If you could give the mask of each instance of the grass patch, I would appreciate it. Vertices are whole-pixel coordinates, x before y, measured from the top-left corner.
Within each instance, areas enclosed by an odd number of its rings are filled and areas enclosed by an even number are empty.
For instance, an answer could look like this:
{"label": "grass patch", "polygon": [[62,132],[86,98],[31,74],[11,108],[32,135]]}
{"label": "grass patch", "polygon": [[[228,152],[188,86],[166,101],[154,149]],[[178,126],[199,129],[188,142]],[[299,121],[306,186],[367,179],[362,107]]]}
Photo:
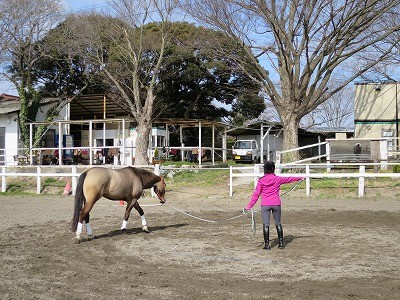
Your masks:
{"label": "grass patch", "polygon": [[174,174],[172,178],[167,177],[167,186],[169,183],[174,186],[191,186],[195,185],[197,187],[209,187],[214,185],[218,186],[223,184],[225,185],[229,179],[229,170],[179,170]]}
{"label": "grass patch", "polygon": [[[27,178],[20,177],[15,178],[7,178],[7,185],[6,192],[0,192],[0,195],[36,195],[37,184],[36,177],[25,177]],[[61,195],[65,186],[67,181],[65,178],[51,177],[42,177],[41,182],[42,194],[59,194]]]}
{"label": "grass patch", "polygon": [[[229,169],[223,169],[215,170],[204,168],[200,169],[196,168],[179,168],[177,166],[188,165],[198,166],[197,164],[185,162],[170,162],[177,167],[166,171],[165,176],[167,185],[167,189],[171,188],[177,190],[182,187],[205,188],[209,189],[214,187],[219,190],[224,189],[229,190]],[[358,196],[358,178],[331,178],[319,179],[311,178],[311,195],[321,198],[330,198],[343,197],[343,195]],[[385,196],[385,190],[389,190],[395,194],[399,194],[400,180],[395,178],[365,178],[366,195],[378,193],[380,197]],[[22,177],[10,178],[7,178],[7,191],[1,195],[16,195],[21,194],[36,195],[36,177]],[[42,177],[42,194],[62,194],[64,188],[67,182],[68,178],[48,177]],[[296,182],[280,186],[283,193],[293,188],[298,182]],[[254,188],[253,182],[245,185],[241,185],[239,189],[252,192]],[[302,181],[295,189],[304,191],[306,187],[306,182]],[[167,174],[172,172],[173,176]]]}

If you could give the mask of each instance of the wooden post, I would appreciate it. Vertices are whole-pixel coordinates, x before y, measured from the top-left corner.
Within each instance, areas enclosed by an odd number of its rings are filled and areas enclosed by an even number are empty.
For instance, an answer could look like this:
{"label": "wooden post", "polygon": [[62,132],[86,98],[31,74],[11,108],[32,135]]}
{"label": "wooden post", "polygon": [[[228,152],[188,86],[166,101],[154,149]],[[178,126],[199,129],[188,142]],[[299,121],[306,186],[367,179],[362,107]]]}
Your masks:
{"label": "wooden post", "polygon": [[365,173],[365,167],[364,165],[360,165],[359,170],[360,175],[359,180],[359,188],[358,193],[359,197],[363,197],[364,196],[365,186],[365,178],[362,176],[361,175]]}
{"label": "wooden post", "polygon": [[229,192],[231,198],[233,195],[233,179],[232,174],[233,176],[233,171],[232,166],[228,167],[230,168],[230,174],[229,179],[230,177],[229,186]]}
{"label": "wooden post", "polygon": [[310,176],[310,165],[306,165],[306,196],[309,197],[310,197],[311,190],[310,179],[309,174]]}
{"label": "wooden post", "polygon": [[72,195],[75,195],[76,190],[77,186],[77,181],[78,179],[76,175],[77,173],[77,168],[74,164],[72,167]]}
{"label": "wooden post", "polygon": [[3,193],[6,192],[7,185],[6,184],[6,178],[5,174],[6,172],[6,168],[4,167],[1,168],[2,172],[1,170],[2,174],[2,191]]}
{"label": "wooden post", "polygon": [[258,179],[258,175],[257,175],[259,172],[259,166],[256,164],[255,163],[253,167],[254,177],[254,189],[257,185]]}
{"label": "wooden post", "polygon": [[37,194],[40,194],[41,192],[41,175],[40,177],[41,171],[41,167],[37,167],[37,175],[38,173],[37,180]]}
{"label": "wooden post", "polygon": [[329,140],[326,145],[326,158],[327,168],[327,172],[330,172],[331,170],[330,162],[331,158],[331,154],[330,143]]}

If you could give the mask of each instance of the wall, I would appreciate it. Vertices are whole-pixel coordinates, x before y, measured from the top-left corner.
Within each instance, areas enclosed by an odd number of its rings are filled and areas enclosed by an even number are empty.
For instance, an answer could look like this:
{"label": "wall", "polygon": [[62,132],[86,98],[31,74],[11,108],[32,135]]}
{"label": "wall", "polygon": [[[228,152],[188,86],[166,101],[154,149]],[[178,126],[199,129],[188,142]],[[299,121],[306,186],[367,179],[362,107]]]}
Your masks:
{"label": "wall", "polygon": [[398,111],[399,107],[397,93],[400,89],[400,86],[396,83],[377,84],[373,83],[367,84],[356,84],[355,105],[355,138],[379,138],[383,136],[383,131],[389,131],[393,132],[393,137],[399,136],[396,130],[396,125],[399,115]]}
{"label": "wall", "polygon": [[5,154],[4,160],[6,165],[15,165],[14,159],[14,155],[18,155],[17,151],[19,138],[18,131],[18,125],[17,121],[13,121],[17,118],[17,113],[10,113],[6,115],[0,115],[0,127],[5,127]]}

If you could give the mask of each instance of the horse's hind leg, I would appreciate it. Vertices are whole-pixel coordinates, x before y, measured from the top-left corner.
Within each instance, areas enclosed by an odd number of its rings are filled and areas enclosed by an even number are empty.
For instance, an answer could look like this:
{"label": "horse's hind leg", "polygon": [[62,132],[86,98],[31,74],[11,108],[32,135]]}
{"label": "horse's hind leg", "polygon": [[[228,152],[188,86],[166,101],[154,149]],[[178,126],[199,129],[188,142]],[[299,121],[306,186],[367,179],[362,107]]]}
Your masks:
{"label": "horse's hind leg", "polygon": [[89,202],[86,202],[80,214],[79,219],[79,220],[76,232],[76,238],[79,243],[81,240],[81,236],[83,227],[83,223],[85,220],[86,226],[86,231],[88,235],[89,240],[93,238],[93,234],[91,226],[89,222],[89,213],[94,205],[91,201],[87,201]]}
{"label": "horse's hind leg", "polygon": [[92,240],[93,238],[93,232],[91,226],[89,222],[90,217],[90,213],[88,213],[85,219],[86,228],[86,232],[88,236],[88,240]]}

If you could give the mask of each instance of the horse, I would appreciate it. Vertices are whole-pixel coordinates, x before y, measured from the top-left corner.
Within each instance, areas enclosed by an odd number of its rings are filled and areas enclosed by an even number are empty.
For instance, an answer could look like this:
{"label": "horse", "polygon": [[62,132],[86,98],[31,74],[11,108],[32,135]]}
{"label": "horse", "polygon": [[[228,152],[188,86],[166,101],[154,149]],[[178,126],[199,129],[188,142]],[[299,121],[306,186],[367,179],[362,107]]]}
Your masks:
{"label": "horse", "polygon": [[89,214],[95,203],[102,197],[115,201],[125,200],[127,204],[121,230],[125,231],[132,207],[136,209],[141,217],[143,231],[149,232],[143,210],[137,201],[142,195],[144,189],[153,188],[161,203],[166,203],[165,192],[166,185],[163,177],[159,176],[148,170],[132,167],[126,167],[119,169],[111,169],[99,167],[93,167],[83,172],[79,177],[75,195],[73,218],[71,224],[71,230],[76,233],[76,241],[79,243],[82,239],[81,235],[84,221],[86,226],[86,232],[90,241],[93,237],[93,233],[89,221]]}

